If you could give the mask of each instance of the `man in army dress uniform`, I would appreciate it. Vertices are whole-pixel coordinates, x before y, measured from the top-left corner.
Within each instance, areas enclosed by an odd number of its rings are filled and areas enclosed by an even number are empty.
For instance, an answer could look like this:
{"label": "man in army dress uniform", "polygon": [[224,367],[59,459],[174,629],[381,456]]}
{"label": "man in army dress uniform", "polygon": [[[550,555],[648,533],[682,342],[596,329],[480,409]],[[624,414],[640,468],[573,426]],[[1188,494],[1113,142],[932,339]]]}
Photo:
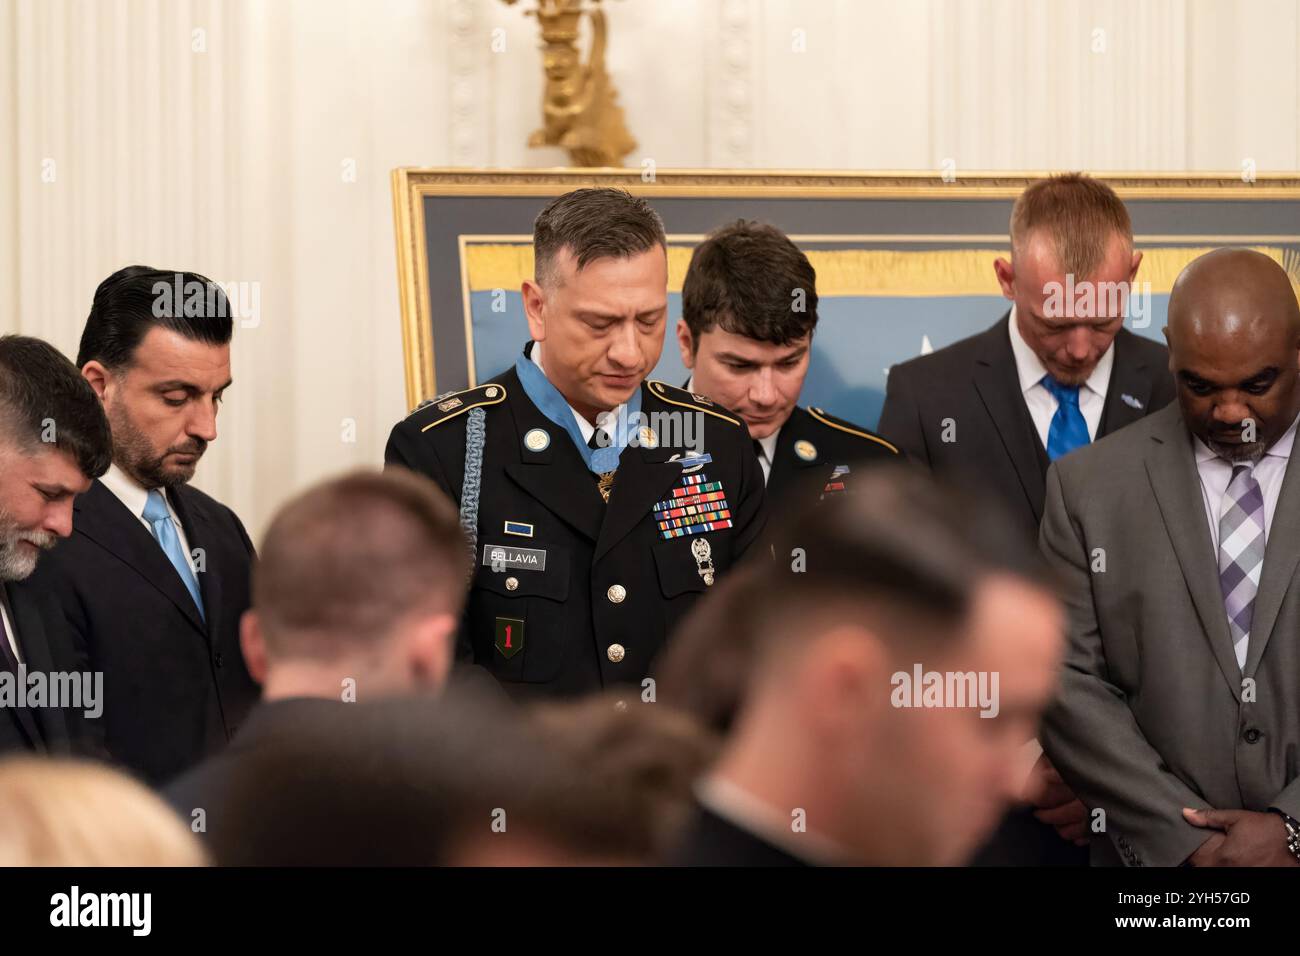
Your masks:
{"label": "man in army dress uniform", "polygon": [[534,231],[535,279],[521,286],[531,339],[513,368],[486,383],[424,405],[392,429],[385,460],[428,476],[456,501],[475,549],[473,578],[457,655],[489,670],[514,696],[575,695],[613,684],[644,682],[652,659],[690,605],[736,562],[763,530],[763,476],[741,419],[709,400],[647,378],[663,350],[667,305],[666,241],[661,220],[647,203],[618,189],[579,189],[555,199],[539,214]]}
{"label": "man in army dress uniform", "polygon": [[789,238],[773,226],[741,220],[716,231],[695,249],[683,287],[682,317],[676,330],[683,363],[693,371],[687,387],[735,411],[746,423],[764,473],[769,509],[843,490],[853,470],[874,462],[897,459],[896,447],[872,432],[817,409],[796,405],[809,367],[811,342],[817,321],[816,273],[807,258]]}

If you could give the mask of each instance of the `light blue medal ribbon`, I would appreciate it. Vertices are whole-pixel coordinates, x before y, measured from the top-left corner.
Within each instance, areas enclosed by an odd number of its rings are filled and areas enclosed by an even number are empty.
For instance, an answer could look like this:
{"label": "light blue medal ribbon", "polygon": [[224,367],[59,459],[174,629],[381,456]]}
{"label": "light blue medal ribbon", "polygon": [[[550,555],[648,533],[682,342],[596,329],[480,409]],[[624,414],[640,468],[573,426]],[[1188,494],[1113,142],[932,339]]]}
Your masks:
{"label": "light blue medal ribbon", "polygon": [[526,395],[546,417],[569,435],[587,467],[595,474],[607,473],[617,469],[621,453],[628,443],[632,429],[629,422],[640,420],[642,394],[639,384],[629,400],[620,409],[615,429],[609,430],[612,445],[591,450],[583,438],[573,411],[563,396],[547,378],[539,367],[526,355],[521,354],[516,360],[515,369]]}

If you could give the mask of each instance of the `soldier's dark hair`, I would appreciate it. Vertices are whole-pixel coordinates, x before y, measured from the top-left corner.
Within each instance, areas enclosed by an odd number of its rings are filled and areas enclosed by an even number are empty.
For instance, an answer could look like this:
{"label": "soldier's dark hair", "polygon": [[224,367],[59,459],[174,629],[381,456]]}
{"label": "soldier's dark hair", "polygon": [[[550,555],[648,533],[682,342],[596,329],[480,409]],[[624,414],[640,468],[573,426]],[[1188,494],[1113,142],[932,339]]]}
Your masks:
{"label": "soldier's dark hair", "polygon": [[112,455],[111,431],[101,404],[93,389],[69,360],[54,347],[39,339],[16,335],[0,336],[0,439],[13,443],[25,454],[31,454],[48,442],[71,456],[85,478],[98,478],[108,470]]}
{"label": "soldier's dark hair", "polygon": [[162,270],[135,264],[113,273],[97,287],[79,346],[77,365],[83,368],[88,361],[97,360],[110,370],[119,371],[129,367],[139,344],[151,328],[160,326],[192,340],[217,345],[230,343],[233,332],[233,319],[226,294],[218,284],[198,273]]}
{"label": "soldier's dark hair", "polygon": [[626,258],[661,246],[666,251],[666,238],[662,219],[645,199],[633,196],[625,190],[601,187],[576,189],[553,199],[539,214],[534,223],[534,268],[536,282],[545,285],[555,280],[554,260],[562,249],[568,248],[576,260],[576,269],[580,271],[593,261],[604,258]]}
{"label": "soldier's dark hair", "polygon": [[383,472],[363,470],[322,482],[288,501],[270,522],[252,577],[253,604],[263,623],[266,643],[273,656],[329,660],[348,649],[383,641],[402,617],[427,609],[460,613],[467,574],[467,549],[456,508],[430,480],[401,468]]}
{"label": "soldier's dark hair", "polygon": [[712,233],[694,250],[682,290],[682,316],[690,330],[697,350],[700,335],[717,328],[781,347],[812,333],[817,322],[816,272],[805,254],[777,227],[753,221],[739,220]]}

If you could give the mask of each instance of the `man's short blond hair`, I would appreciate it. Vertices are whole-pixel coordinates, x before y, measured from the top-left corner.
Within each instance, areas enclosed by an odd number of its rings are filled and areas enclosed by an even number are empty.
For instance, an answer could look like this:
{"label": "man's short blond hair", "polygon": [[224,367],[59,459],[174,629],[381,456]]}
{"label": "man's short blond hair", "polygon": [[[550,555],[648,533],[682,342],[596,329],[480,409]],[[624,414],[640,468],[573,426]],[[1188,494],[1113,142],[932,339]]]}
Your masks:
{"label": "man's short blond hair", "polygon": [[1132,246],[1132,227],[1128,211],[1119,196],[1105,183],[1081,173],[1067,173],[1040,180],[1027,187],[1017,199],[1012,212],[1010,230],[1013,256],[1021,249],[1031,233],[1041,230],[1048,239],[1064,272],[1081,280],[1093,276],[1102,265],[1112,236],[1119,235]]}

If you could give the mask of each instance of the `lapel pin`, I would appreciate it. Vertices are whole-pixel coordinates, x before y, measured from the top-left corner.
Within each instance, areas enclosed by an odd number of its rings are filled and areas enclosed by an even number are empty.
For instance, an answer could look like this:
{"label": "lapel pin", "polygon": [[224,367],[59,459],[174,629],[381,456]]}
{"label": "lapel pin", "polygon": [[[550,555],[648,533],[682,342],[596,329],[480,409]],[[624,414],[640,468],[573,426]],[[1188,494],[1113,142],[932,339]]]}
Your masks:
{"label": "lapel pin", "polygon": [[795,443],[794,448],[795,454],[802,460],[809,463],[817,458],[817,450],[814,444],[807,440],[800,440]]}
{"label": "lapel pin", "polygon": [[658,447],[658,439],[657,435],[653,429],[647,426],[642,426],[638,431],[638,441],[641,446],[648,449],[653,449]]}
{"label": "lapel pin", "polygon": [[533,452],[540,452],[545,450],[550,444],[550,438],[548,433],[544,430],[540,428],[535,428],[528,431],[524,437],[524,443],[526,448]]}
{"label": "lapel pin", "polygon": [[1139,410],[1143,408],[1143,403],[1135,397],[1126,393],[1125,393],[1120,396],[1122,401],[1131,407]]}

